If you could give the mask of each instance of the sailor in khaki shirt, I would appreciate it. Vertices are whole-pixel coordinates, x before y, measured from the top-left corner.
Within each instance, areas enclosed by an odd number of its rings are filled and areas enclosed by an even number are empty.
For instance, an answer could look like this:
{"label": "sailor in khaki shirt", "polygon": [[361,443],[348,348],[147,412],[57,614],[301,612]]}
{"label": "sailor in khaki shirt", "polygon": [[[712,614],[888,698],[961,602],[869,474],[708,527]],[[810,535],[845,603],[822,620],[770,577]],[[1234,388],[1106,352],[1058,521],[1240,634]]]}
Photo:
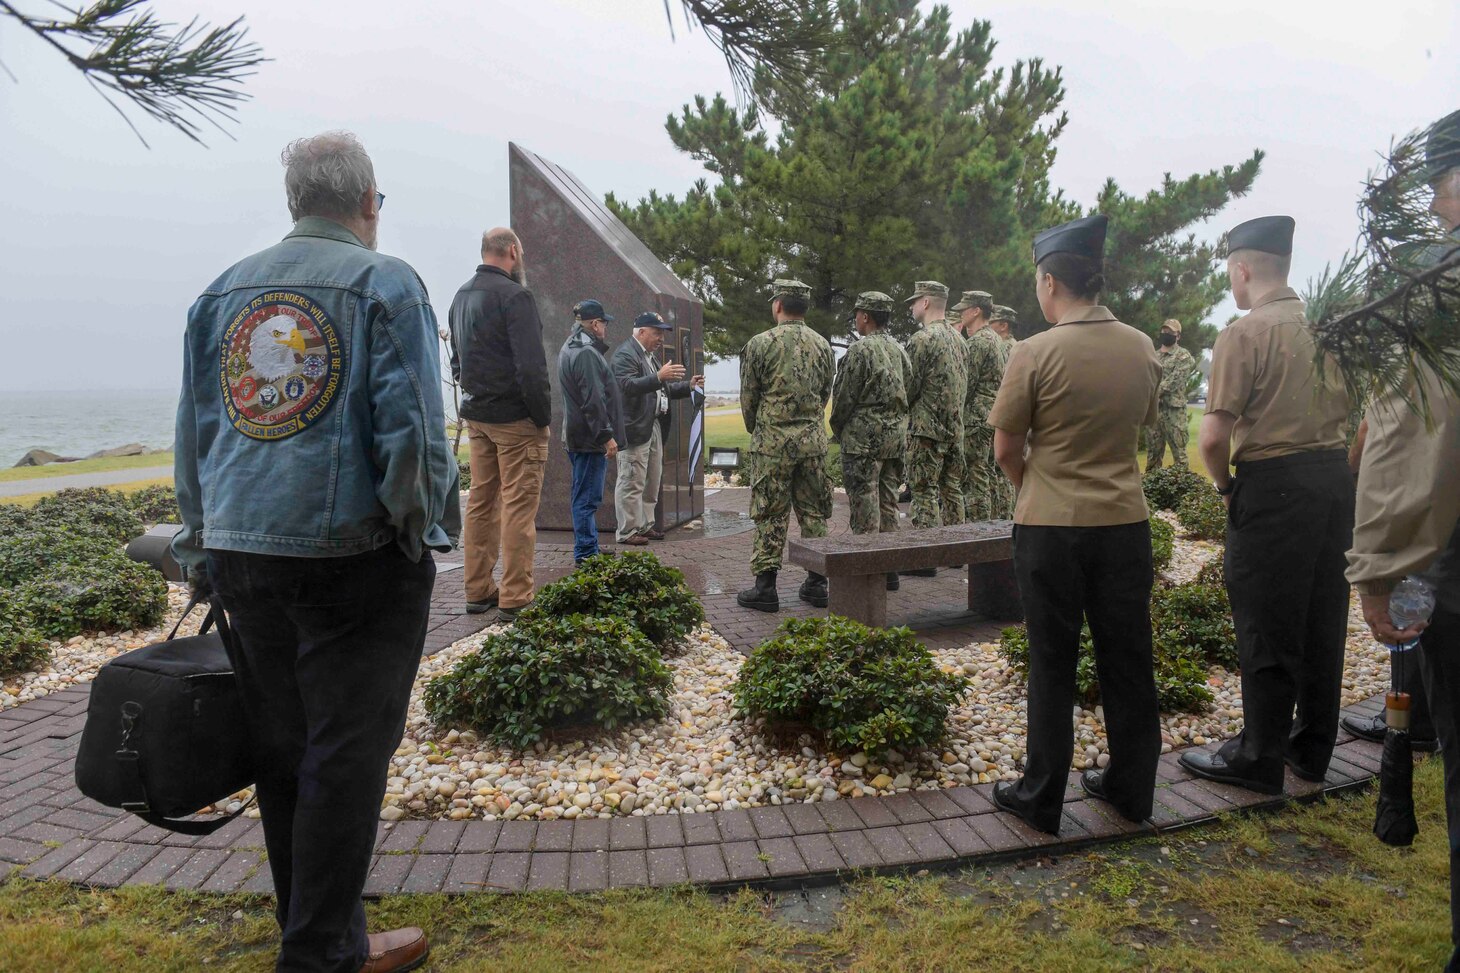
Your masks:
{"label": "sailor in khaki shirt", "polygon": [[1082,624],[1089,619],[1102,691],[1110,759],[1105,770],[1087,770],[1081,780],[1087,793],[1111,803],[1125,818],[1140,822],[1151,814],[1161,741],[1153,665],[1149,604],[1153,575],[1148,510],[1141,487],[1136,451],[1140,428],[1155,420],[1161,367],[1149,340],[1097,303],[1101,287],[1106,216],[1092,216],[1046,231],[1035,238],[1036,292],[1045,318],[1056,326],[1015,346],[987,423],[994,427],[995,458],[1018,491],[1015,513],[1014,562],[1029,638],[1027,762],[1022,780],[995,786],[994,803],[1044,832],[1057,833],[1073,746],[1070,721]]}
{"label": "sailor in khaki shirt", "polygon": [[[1450,849],[1452,943],[1456,945],[1446,970],[1460,970],[1460,788],[1460,400],[1430,371],[1422,368],[1412,381],[1407,402],[1400,394],[1383,395],[1371,403],[1367,413],[1369,430],[1359,470],[1356,522],[1347,576],[1359,589],[1365,619],[1377,640],[1394,646],[1419,637],[1418,661],[1423,680],[1399,679],[1399,684],[1428,697],[1429,713],[1445,764],[1445,796]],[[1432,125],[1425,146],[1426,175],[1434,194],[1430,208],[1460,247],[1460,110]],[[1433,587],[1437,606],[1428,624],[1397,631],[1389,615],[1390,594],[1397,583],[1407,575],[1416,575]],[[1409,405],[1419,399],[1420,384],[1429,407],[1427,416]],[[1455,252],[1438,247],[1433,259],[1444,260]],[[1417,661],[1409,658],[1398,664],[1413,671]],[[1411,700],[1412,719],[1417,701]]]}
{"label": "sailor in khaki shirt", "polygon": [[1335,367],[1319,371],[1302,301],[1287,284],[1294,220],[1284,215],[1247,221],[1228,232],[1228,269],[1237,306],[1251,312],[1225,329],[1215,343],[1207,407],[1199,435],[1203,461],[1228,505],[1226,580],[1237,638],[1244,709],[1244,731],[1215,752],[1187,751],[1179,762],[1196,775],[1270,794],[1282,792],[1285,764],[1302,779],[1323,782],[1337,736],[1349,593],[1343,570],[1353,528],[1354,488],[1342,432],[1350,404]]}

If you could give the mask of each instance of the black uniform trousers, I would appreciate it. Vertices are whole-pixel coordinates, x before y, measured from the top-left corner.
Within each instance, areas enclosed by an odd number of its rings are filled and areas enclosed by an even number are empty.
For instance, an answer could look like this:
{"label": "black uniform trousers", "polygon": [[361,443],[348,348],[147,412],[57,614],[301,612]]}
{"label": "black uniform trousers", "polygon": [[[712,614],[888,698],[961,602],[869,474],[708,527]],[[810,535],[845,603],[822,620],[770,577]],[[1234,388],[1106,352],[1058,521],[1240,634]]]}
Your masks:
{"label": "black uniform trousers", "polygon": [[436,566],[428,551],[414,564],[393,544],[371,553],[344,557],[312,558],[209,551],[209,576],[228,615],[234,637],[228,651],[237,675],[258,762],[257,794],[282,935],[276,970],[357,973],[368,954],[362,892],[371,861],[390,758],[400,743],[412,687],[424,644]]}
{"label": "black uniform trousers", "polygon": [[1225,574],[1236,632],[1244,710],[1244,730],[1219,750],[1234,772],[1267,785],[1282,786],[1285,758],[1307,775],[1321,777],[1328,768],[1337,734],[1350,590],[1345,573],[1354,524],[1355,484],[1343,450],[1308,452],[1239,464],[1228,512]]}
{"label": "black uniform trousers", "polygon": [[1460,613],[1440,608],[1434,614],[1428,627],[1421,635],[1419,651],[1432,718],[1444,763],[1444,793],[1450,852],[1450,901],[1452,924],[1452,942],[1456,947],[1445,970],[1460,973],[1460,851]]}
{"label": "black uniform trousers", "polygon": [[1157,695],[1153,670],[1150,604],[1153,574],[1149,521],[1103,527],[1015,526],[1013,539],[1014,565],[1026,618],[1029,646],[1026,765],[1011,797],[1037,826],[1053,831],[1058,829],[1074,745],[1072,723],[1082,623],[1088,621],[1093,640],[1110,754],[1103,780],[1106,795],[1125,816],[1139,820],[1150,816],[1161,744]]}

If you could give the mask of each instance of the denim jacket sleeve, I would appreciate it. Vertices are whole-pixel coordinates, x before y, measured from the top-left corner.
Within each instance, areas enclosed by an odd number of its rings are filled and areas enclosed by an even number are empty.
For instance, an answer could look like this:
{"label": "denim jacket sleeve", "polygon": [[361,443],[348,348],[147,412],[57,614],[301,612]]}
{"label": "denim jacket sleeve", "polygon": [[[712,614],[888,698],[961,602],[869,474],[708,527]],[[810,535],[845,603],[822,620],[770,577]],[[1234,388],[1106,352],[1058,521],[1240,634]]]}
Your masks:
{"label": "denim jacket sleeve", "polygon": [[458,469],[446,438],[436,318],[423,292],[392,311],[379,304],[371,309],[370,333],[369,398],[372,418],[373,458],[378,475],[376,492],[401,547],[415,561],[424,549],[451,550],[460,532]]}
{"label": "denim jacket sleeve", "polygon": [[199,418],[192,393],[195,374],[191,336],[193,331],[190,327],[184,340],[182,384],[175,427],[175,445],[174,478],[182,529],[172,540],[172,553],[183,568],[188,579],[200,578],[206,573],[206,555],[202,546],[203,502],[199,463]]}

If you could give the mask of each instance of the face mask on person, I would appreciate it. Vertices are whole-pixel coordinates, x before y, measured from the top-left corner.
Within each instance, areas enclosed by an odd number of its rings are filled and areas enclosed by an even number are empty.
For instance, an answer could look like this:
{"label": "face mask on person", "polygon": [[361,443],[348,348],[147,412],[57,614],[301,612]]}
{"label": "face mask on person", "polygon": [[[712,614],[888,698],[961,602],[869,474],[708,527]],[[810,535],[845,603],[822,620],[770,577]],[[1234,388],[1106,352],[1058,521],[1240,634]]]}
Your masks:
{"label": "face mask on person", "polygon": [[1162,346],[1169,347],[1173,346],[1177,343],[1178,337],[1174,333],[1168,332],[1162,332],[1159,337],[1160,342]]}

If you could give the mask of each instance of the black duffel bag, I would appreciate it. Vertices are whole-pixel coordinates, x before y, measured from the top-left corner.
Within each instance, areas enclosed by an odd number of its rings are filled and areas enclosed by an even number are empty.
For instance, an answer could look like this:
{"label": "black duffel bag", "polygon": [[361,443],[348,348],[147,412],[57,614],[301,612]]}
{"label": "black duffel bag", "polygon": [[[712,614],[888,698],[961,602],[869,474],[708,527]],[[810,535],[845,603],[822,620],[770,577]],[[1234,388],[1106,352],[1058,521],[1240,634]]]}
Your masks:
{"label": "black duffel bag", "polygon": [[[159,827],[187,834],[210,834],[242,812],[243,808],[225,818],[203,821],[169,820],[192,814],[252,785],[255,778],[243,704],[224,641],[230,634],[224,613],[214,600],[197,636],[176,638],[181,619],[166,640],[131,651],[102,665],[92,684],[87,717],[75,766],[76,783],[83,794],[101,804],[126,810]],[[195,596],[183,614],[184,620],[200,601]]]}

